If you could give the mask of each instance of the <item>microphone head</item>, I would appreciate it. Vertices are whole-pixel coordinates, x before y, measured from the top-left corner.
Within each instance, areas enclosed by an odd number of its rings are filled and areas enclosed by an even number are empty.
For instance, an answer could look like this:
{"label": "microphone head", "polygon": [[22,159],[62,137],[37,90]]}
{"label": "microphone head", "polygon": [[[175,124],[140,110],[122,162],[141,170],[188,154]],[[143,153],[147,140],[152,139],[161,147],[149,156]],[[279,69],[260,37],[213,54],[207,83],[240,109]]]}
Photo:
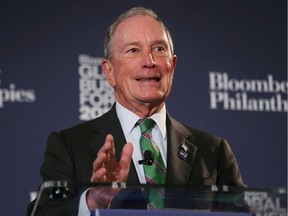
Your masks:
{"label": "microphone head", "polygon": [[154,161],[154,156],[151,150],[146,150],[144,153],[144,164],[147,165],[152,165]]}

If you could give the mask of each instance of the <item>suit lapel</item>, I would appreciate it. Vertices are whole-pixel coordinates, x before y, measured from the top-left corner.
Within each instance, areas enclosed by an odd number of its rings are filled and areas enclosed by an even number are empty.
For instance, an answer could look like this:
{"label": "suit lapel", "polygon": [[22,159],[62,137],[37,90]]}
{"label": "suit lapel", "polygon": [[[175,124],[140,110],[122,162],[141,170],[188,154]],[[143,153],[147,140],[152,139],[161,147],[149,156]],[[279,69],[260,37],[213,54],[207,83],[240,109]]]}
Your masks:
{"label": "suit lapel", "polygon": [[[190,178],[197,150],[197,147],[192,144],[189,140],[190,136],[191,138],[192,133],[181,124],[167,115],[167,136],[168,134],[167,141],[167,165],[168,163],[167,170],[167,185],[187,185]],[[179,154],[179,147],[184,144],[188,149],[188,157],[184,160],[180,159]]]}
{"label": "suit lapel", "polygon": [[[192,133],[180,123],[173,119],[167,114],[167,136],[167,174],[166,185],[167,183],[166,192],[166,197],[165,206],[171,208],[180,208],[182,203],[185,198],[185,190],[183,190],[188,184],[192,171],[197,150],[197,147],[190,142],[189,140],[192,135]],[[184,160],[180,159],[179,154],[179,148],[183,145],[187,146],[188,157]],[[180,186],[180,188],[176,188],[176,186]],[[180,189],[180,195],[178,189]]]}

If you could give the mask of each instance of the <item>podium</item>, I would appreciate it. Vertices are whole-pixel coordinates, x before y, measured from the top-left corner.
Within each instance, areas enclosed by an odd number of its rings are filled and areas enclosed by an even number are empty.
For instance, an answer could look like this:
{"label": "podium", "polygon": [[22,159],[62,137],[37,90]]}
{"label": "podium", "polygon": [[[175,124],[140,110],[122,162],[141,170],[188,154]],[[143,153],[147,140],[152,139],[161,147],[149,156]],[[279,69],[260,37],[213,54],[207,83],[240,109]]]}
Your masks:
{"label": "podium", "polygon": [[[286,188],[251,188],[247,187],[239,188],[227,186],[218,186],[214,185],[205,187],[189,186],[184,186],[140,185],[128,185],[124,183],[98,184],[80,185],[62,181],[47,181],[42,184],[39,190],[31,212],[31,216],[58,215],[78,215],[80,196],[90,190],[101,191],[102,194],[109,194],[112,198],[109,207],[98,208],[92,211],[90,215],[101,216],[125,216],[129,215],[138,216],[156,216],[185,216],[248,216],[252,215],[259,216],[287,216],[287,193]],[[149,201],[149,192],[161,187],[165,189],[165,208],[160,210],[148,210],[147,205]]]}

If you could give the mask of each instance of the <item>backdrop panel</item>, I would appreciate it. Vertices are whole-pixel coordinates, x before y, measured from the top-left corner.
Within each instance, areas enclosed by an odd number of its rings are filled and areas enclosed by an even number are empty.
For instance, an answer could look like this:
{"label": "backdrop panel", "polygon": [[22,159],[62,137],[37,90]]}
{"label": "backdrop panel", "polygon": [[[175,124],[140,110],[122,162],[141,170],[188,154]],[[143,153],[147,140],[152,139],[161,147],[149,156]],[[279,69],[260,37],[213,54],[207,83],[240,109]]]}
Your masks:
{"label": "backdrop panel", "polygon": [[263,187],[286,187],[287,173],[287,80],[286,47],[287,6],[285,0],[270,1],[264,0],[245,1],[241,0],[196,1],[180,2],[175,0],[161,1],[144,0],[68,1],[24,1],[2,0],[0,4],[0,141],[2,149],[0,153],[1,183],[1,215],[16,215],[12,211],[17,207],[18,214],[23,215],[30,198],[30,192],[36,191],[40,182],[39,169],[43,161],[43,154],[48,133],[82,122],[100,115],[108,109],[114,101],[113,92],[106,82],[99,65],[103,54],[103,40],[107,27],[118,14],[133,6],[147,6],[156,11],[170,29],[178,58],[172,93],[167,103],[168,110],[171,115],[181,121],[192,126],[226,138],[229,142],[237,158],[245,182],[248,186]]}

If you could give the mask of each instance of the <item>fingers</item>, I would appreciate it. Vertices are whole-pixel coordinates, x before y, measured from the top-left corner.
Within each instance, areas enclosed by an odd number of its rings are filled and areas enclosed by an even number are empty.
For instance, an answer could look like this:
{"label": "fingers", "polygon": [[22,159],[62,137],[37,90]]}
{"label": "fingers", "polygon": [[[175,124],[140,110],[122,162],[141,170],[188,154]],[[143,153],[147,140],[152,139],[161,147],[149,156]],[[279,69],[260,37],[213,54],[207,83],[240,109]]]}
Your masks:
{"label": "fingers", "polygon": [[117,168],[114,173],[115,181],[120,182],[124,182],[127,180],[130,168],[131,161],[132,159],[133,147],[132,143],[129,143],[125,144],[122,150],[121,157],[118,165]]}
{"label": "fingers", "polygon": [[93,169],[92,175],[90,179],[90,182],[95,183],[102,183],[106,182],[107,179],[106,174],[106,169],[104,168],[100,168],[102,169],[94,170]]}
{"label": "fingers", "polygon": [[90,180],[92,182],[104,182],[107,180],[107,176],[108,172],[114,169],[113,166],[115,166],[115,160],[116,162],[115,156],[115,152],[113,136],[110,134],[108,134],[105,139],[104,145],[101,148],[98,152],[95,160],[93,163],[93,171],[92,176]]}
{"label": "fingers", "polygon": [[101,148],[98,152],[97,156],[104,153],[105,154],[111,154],[115,155],[114,140],[112,135],[110,134],[108,134],[105,139],[104,145]]}
{"label": "fingers", "polygon": [[131,160],[132,159],[133,147],[132,143],[125,144],[123,148],[121,154],[121,158],[118,164],[116,160],[115,153],[114,140],[112,135],[108,134],[106,137],[105,142],[97,154],[97,156],[93,164],[93,170],[92,175],[90,181],[97,183],[112,182],[114,181],[119,182],[123,182],[127,180],[130,168]]}

